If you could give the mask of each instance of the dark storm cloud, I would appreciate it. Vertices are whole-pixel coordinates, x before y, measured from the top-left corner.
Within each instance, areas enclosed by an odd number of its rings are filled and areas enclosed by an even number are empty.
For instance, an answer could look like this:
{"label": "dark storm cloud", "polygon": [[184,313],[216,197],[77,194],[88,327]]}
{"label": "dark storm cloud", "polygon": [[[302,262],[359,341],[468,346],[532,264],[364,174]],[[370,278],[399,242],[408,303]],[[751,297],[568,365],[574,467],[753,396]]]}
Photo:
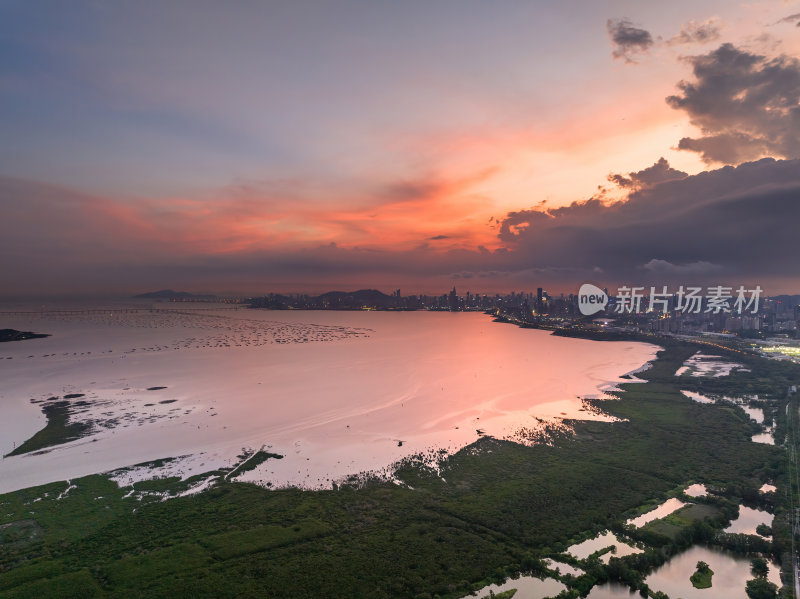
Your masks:
{"label": "dark storm cloud", "polygon": [[654,41],[650,33],[646,30],[636,27],[626,18],[620,19],[609,19],[607,22],[607,30],[614,46],[612,54],[615,58],[624,58],[626,62],[636,62],[631,58],[634,54],[645,52],[653,45]]}
{"label": "dark storm cloud", "polygon": [[548,265],[574,269],[575,274],[596,267],[612,280],[647,281],[702,279],[730,279],[756,281],[761,277],[796,277],[800,275],[800,263],[793,258],[796,253],[796,224],[800,219],[800,161],[765,160],[703,173],[660,183],[632,192],[627,201],[608,205],[592,200],[545,212],[535,210],[512,212],[502,222],[500,236],[510,249],[509,256],[518,268]]}
{"label": "dark storm cloud", "polygon": [[620,174],[612,174],[608,176],[608,180],[623,188],[636,189],[652,186],[667,181],[684,178],[689,175],[684,172],[670,167],[666,160],[662,157],[650,167],[636,172],[629,173],[627,177]]}
{"label": "dark storm cloud", "polygon": [[720,24],[715,20],[711,19],[702,23],[697,23],[694,21],[690,21],[683,26],[678,34],[667,41],[667,45],[678,45],[698,43],[705,43],[713,41],[720,37]]}
{"label": "dark storm cloud", "polygon": [[678,148],[698,152],[704,161],[732,164],[769,155],[791,158],[800,157],[800,61],[792,57],[784,56],[769,58],[741,50],[730,44],[724,44],[708,54],[686,58],[693,66],[694,82],[683,81],[678,84],[682,93],[667,97],[668,104],[687,113],[692,123],[702,131],[703,135],[697,138],[686,137],[680,140]]}

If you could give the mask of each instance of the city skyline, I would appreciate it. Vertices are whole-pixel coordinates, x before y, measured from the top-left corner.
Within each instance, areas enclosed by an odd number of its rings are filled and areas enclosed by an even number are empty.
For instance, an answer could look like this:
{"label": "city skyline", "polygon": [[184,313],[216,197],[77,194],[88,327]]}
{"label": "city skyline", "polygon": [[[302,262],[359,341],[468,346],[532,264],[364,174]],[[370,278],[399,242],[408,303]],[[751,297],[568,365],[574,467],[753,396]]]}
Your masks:
{"label": "city skyline", "polygon": [[480,294],[543,287],[570,294],[582,283],[643,284],[759,285],[770,295],[800,291],[800,269],[794,255],[800,198],[800,3],[777,1],[738,4],[716,1],[655,6],[632,2],[589,3],[560,6],[523,2],[380,5],[363,2],[324,4],[166,2],[122,5],[86,1],[72,4],[9,2],[0,29],[5,58],[0,65],[0,136],[0,187],[3,299],[90,295],[128,295],[165,287],[220,294],[405,288],[432,295],[456,285]]}

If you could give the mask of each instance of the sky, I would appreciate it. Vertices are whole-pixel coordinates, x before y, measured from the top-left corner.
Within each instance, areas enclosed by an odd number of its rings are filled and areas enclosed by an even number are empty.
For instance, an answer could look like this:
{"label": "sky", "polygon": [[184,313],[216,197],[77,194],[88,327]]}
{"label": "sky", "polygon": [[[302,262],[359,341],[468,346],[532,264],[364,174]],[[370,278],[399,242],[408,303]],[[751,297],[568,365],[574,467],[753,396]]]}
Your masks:
{"label": "sky", "polygon": [[167,288],[232,295],[370,288],[411,293],[530,291],[538,287],[570,293],[587,280],[603,286],[630,284],[759,284],[771,293],[800,292],[800,260],[796,260],[800,209],[800,2],[674,1],[670,3],[512,0],[219,2],[215,1],[0,0],[0,298],[40,298],[61,295],[123,295]]}

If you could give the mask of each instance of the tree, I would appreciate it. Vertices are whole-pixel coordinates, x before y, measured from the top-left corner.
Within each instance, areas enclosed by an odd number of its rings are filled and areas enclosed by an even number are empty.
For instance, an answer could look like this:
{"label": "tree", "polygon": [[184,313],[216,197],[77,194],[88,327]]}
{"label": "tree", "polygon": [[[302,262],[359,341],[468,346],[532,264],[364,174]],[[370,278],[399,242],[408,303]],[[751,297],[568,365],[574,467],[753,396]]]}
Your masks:
{"label": "tree", "polygon": [[762,523],[757,526],[756,531],[759,535],[767,537],[772,535],[772,528],[767,525]]}
{"label": "tree", "polygon": [[749,599],[775,599],[777,596],[777,586],[769,581],[765,578],[756,578],[746,582],[746,592]]}
{"label": "tree", "polygon": [[760,578],[766,578],[769,570],[767,562],[764,558],[754,558],[751,562],[751,572],[755,577]]}

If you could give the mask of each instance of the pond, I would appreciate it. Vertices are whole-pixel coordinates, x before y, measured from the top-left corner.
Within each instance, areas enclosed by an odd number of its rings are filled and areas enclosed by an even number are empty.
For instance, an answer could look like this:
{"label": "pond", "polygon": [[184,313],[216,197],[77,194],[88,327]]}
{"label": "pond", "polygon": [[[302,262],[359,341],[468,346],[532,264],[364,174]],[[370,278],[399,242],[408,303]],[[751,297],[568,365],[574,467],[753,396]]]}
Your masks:
{"label": "pond", "polygon": [[770,527],[774,516],[767,511],[750,508],[745,506],[739,506],[739,517],[731,523],[724,531],[729,533],[748,534],[757,534],[756,529],[759,524],[765,524]]}
{"label": "pond", "polygon": [[[665,592],[670,598],[695,599],[748,599],[745,590],[746,581],[753,578],[750,572],[750,559],[717,549],[700,546],[695,546],[674,557],[649,575],[645,580],[651,590]],[[631,593],[628,587],[618,584],[607,584],[594,587],[588,595],[588,599],[632,599],[640,595]],[[711,588],[703,589],[694,588],[689,579],[696,570],[697,561],[706,561],[714,573]],[[768,580],[780,587],[779,565],[769,562]]]}
{"label": "pond", "polygon": [[691,497],[700,497],[707,496],[708,492],[704,484],[698,484],[693,484],[688,486],[684,491],[685,494]]}
{"label": "pond", "polygon": [[762,408],[758,408],[752,407],[742,402],[737,403],[750,417],[753,420],[760,424],[764,424],[764,411]]}
{"label": "pond", "polygon": [[550,559],[544,559],[543,561],[549,569],[558,571],[562,575],[570,574],[575,576],[579,576],[584,573],[584,571],[572,565],[560,562]]}
{"label": "pond", "polygon": [[639,598],[640,595],[631,591],[627,586],[617,583],[607,583],[607,584],[595,586],[588,595],[586,599],[630,599]]}
{"label": "pond", "polygon": [[754,442],[772,445],[776,444],[772,433],[772,428],[765,431],[752,436],[752,441]]}
{"label": "pond", "polygon": [[681,390],[681,393],[690,399],[696,402],[706,404],[714,404],[716,399],[709,397],[697,392],[685,390]]}
{"label": "pond", "polygon": [[620,540],[611,531],[605,531],[596,537],[574,545],[568,548],[567,552],[579,559],[585,559],[594,553],[605,548],[612,546],[616,546],[616,552],[602,555],[600,561],[607,562],[611,554],[618,557],[641,552],[641,550],[626,543]]}
{"label": "pond", "polygon": [[[514,589],[516,589],[515,599],[540,599],[543,597],[552,597],[557,595],[567,588],[563,583],[551,578],[540,579],[532,576],[521,576],[516,579],[508,579],[504,584],[492,584],[482,588],[476,592],[476,597],[488,597],[491,591],[496,594]],[[466,598],[472,595],[465,595]]]}
{"label": "pond", "polygon": [[634,518],[628,520],[626,524],[640,527],[654,520],[665,517],[686,505],[685,503],[675,498],[670,498],[654,509]]}
{"label": "pond", "polygon": [[[684,599],[748,599],[745,590],[746,581],[754,577],[750,572],[750,558],[740,556],[727,552],[702,546],[694,546],[685,552],[675,556],[647,577],[645,582],[654,590],[662,591],[672,598],[680,597]],[[714,573],[712,580],[712,587],[707,589],[695,589],[688,578],[696,571],[697,561],[707,562]],[[780,586],[779,569],[777,565],[770,563],[769,580]]]}
{"label": "pond", "polygon": [[721,395],[709,396],[695,391],[681,390],[681,393],[690,399],[696,402],[706,404],[713,404],[719,401],[725,401],[730,402],[740,407],[750,418],[760,424],[764,423],[765,417],[763,408],[755,407],[749,405],[748,401],[752,399],[757,399],[757,396],[746,398],[737,398]]}

